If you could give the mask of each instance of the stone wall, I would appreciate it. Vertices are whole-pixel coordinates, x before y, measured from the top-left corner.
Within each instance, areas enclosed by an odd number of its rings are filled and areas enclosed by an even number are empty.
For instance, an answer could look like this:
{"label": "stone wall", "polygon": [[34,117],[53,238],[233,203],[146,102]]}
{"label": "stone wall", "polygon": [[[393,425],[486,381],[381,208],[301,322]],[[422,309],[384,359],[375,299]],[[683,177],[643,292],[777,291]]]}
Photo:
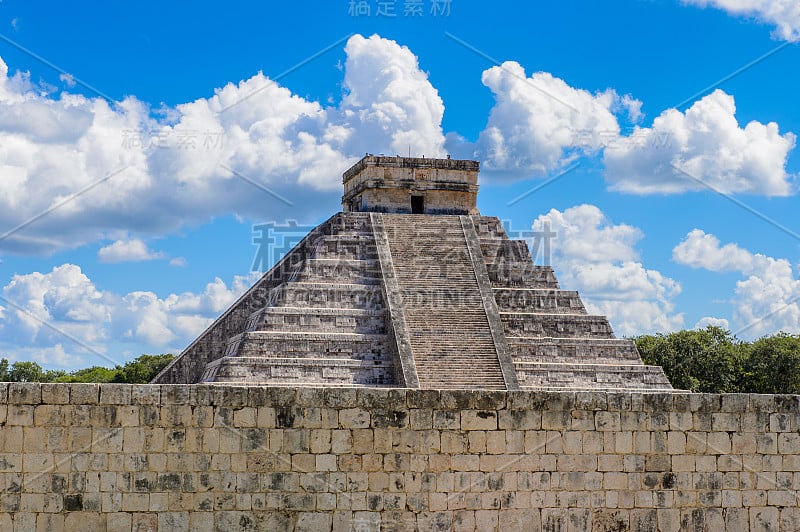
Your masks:
{"label": "stone wall", "polygon": [[478,214],[476,203],[479,165],[478,161],[442,159],[373,156],[367,155],[343,174],[344,193],[342,199],[343,212],[356,212],[412,213],[411,194],[424,197],[424,214]]}
{"label": "stone wall", "polygon": [[467,530],[540,531],[800,530],[800,396],[787,396],[577,392],[474,392],[415,390],[266,388],[202,385],[129,385],[0,384],[0,531],[61,530]]}

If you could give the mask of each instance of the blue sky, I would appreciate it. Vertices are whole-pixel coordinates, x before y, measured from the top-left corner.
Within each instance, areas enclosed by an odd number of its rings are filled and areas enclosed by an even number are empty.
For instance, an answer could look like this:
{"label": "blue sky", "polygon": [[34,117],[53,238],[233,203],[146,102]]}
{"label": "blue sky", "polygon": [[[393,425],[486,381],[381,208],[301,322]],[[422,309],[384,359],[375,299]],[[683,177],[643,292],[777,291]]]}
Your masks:
{"label": "blue sky", "polygon": [[341,173],[365,152],[475,158],[482,163],[480,207],[483,214],[501,217],[518,236],[549,227],[556,232],[550,257],[564,288],[580,290],[591,311],[608,315],[618,335],[629,335],[721,324],[747,339],[781,331],[800,333],[800,225],[797,221],[799,160],[795,144],[800,122],[797,88],[800,77],[800,9],[794,1],[722,0],[527,3],[413,0],[309,3],[155,3],[80,9],[72,4],[2,0],[0,14],[0,356],[62,368],[121,363],[143,353],[178,352],[254,281],[254,224],[314,226],[339,210]]}

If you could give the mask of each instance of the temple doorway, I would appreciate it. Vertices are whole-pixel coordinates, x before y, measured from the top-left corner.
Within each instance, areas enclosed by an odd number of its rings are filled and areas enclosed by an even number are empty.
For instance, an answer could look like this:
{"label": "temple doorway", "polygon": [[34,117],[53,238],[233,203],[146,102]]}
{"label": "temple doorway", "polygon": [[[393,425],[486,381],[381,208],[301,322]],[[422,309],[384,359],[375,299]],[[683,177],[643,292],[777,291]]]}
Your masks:
{"label": "temple doorway", "polygon": [[412,214],[424,214],[424,197],[420,196],[412,195],[411,198],[411,202]]}

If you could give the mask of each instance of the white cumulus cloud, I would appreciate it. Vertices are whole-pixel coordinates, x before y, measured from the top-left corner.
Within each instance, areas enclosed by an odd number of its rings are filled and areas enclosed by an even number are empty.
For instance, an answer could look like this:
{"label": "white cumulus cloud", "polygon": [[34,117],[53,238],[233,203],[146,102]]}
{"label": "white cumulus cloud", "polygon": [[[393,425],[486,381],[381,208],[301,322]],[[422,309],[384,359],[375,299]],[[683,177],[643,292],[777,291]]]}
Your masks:
{"label": "white cumulus cloud", "polygon": [[108,238],[121,232],[151,236],[167,234],[188,223],[204,222],[225,214],[264,219],[309,219],[337,207],[342,173],[366,151],[396,153],[443,156],[444,138],[441,127],[444,105],[411,51],[392,40],[354,35],[345,46],[344,95],[340,106],[329,107],[295,94],[262,74],[214,90],[211,96],[157,111],[132,96],[112,105],[105,100],[64,92],[52,96],[31,83],[25,73],[10,75],[6,64],[0,59],[0,195],[0,227],[25,226],[0,240],[0,251],[8,253],[44,253]]}
{"label": "white cumulus cloud", "polygon": [[584,204],[561,211],[554,209],[536,219],[533,225],[534,231],[546,231],[549,222],[549,229],[557,234],[552,243],[552,260],[562,286],[579,290],[590,312],[607,315],[617,334],[628,335],[676,330],[683,326],[683,315],[674,311],[673,300],[681,291],[679,283],[655,270],[645,268],[634,245],[644,236],[639,229],[625,224],[614,224],[597,206]]}
{"label": "white cumulus cloud", "polygon": [[331,122],[340,125],[332,130],[332,135],[346,134],[346,152],[362,155],[366,152],[384,152],[389,155],[398,154],[407,154],[410,149],[413,156],[439,157],[444,156],[444,137],[441,127],[444,110],[444,104],[438,93],[419,66],[417,57],[406,47],[375,35],[368,38],[357,35],[349,40],[345,49],[347,56],[344,84],[346,93],[338,116],[332,117]]}
{"label": "white cumulus cloud", "polygon": [[66,264],[44,274],[39,272],[23,275],[15,275],[7,285],[2,288],[2,294],[6,303],[0,326],[3,343],[12,341],[24,345],[54,346],[65,341],[65,337],[48,325],[60,324],[59,329],[89,345],[95,345],[106,337],[100,324],[111,319],[106,298],[82,272],[78,266]]}
{"label": "white cumulus cloud", "polygon": [[693,229],[680,244],[673,249],[673,258],[679,263],[695,268],[702,268],[717,272],[724,272],[739,271],[749,273],[753,271],[756,262],[767,261],[766,257],[759,255],[755,255],[733,243],[722,245],[717,237],[712,234],[708,234],[699,229]]}
{"label": "white cumulus cloud", "polygon": [[136,262],[152,260],[164,258],[163,252],[156,252],[149,249],[146,243],[139,239],[134,239],[127,240],[118,240],[107,246],[100,248],[97,255],[100,262],[107,263],[130,262]]}
{"label": "white cumulus cloud", "polygon": [[496,102],[491,111],[486,128],[481,132],[475,148],[475,155],[483,161],[485,170],[517,177],[537,176],[564,166],[580,154],[596,152],[619,135],[620,127],[614,112],[619,109],[627,109],[632,116],[639,117],[641,103],[629,97],[620,98],[614,90],[593,93],[570,86],[565,81],[546,72],[537,72],[528,77],[520,63],[508,61],[483,72],[482,81],[494,94]]}
{"label": "white cumulus cloud", "polygon": [[538,177],[564,168],[581,156],[601,156],[605,166],[604,176],[610,189],[635,194],[674,194],[711,188],[726,193],[741,192],[782,197],[794,193],[793,176],[786,171],[788,157],[796,142],[796,134],[789,132],[781,133],[777,123],[753,121],[739,125],[734,98],[719,89],[697,101],[683,113],[675,108],[664,110],[649,127],[635,125],[629,134],[622,134],[620,119],[626,115],[630,122],[637,123],[643,118],[642,102],[629,95],[620,96],[613,88],[594,93],[571,86],[549,72],[537,72],[528,77],[520,64],[508,61],[483,72],[482,80],[497,99],[485,128],[474,145],[455,133],[448,133],[448,146],[460,156],[476,157],[482,161],[484,170],[490,178],[517,178]]}
{"label": "white cumulus cloud", "polygon": [[685,3],[705,7],[709,6],[721,9],[734,16],[754,18],[763,23],[776,25],[774,35],[778,38],[789,41],[800,39],[800,4],[795,0],[683,0]]}
{"label": "white cumulus cloud", "polygon": [[741,192],[778,196],[792,194],[791,177],[785,170],[788,155],[795,145],[796,137],[792,132],[781,135],[777,124],[752,121],[741,128],[735,117],[736,106],[733,97],[718,89],[695,103],[683,113],[675,109],[666,110],[656,118],[650,128],[636,127],[630,136],[622,137],[611,147],[604,151],[605,176],[612,189],[633,193],[678,193],[691,190],[703,190],[707,185],[719,191],[728,193]]}
{"label": "white cumulus cloud", "polygon": [[694,329],[702,330],[709,326],[718,327],[727,330],[730,328],[728,320],[723,318],[709,317],[703,317],[695,324]]}
{"label": "white cumulus cloud", "polygon": [[700,268],[716,272],[739,272],[743,278],[736,283],[734,298],[732,302],[734,307],[733,318],[734,333],[740,331],[743,337],[755,337],[780,331],[792,333],[800,332],[800,279],[796,278],[793,266],[788,260],[751,252],[733,243],[722,245],[718,238],[699,229],[693,229],[673,250],[673,257],[676,262],[695,268]]}
{"label": "white cumulus cloud", "polygon": [[[63,264],[46,273],[37,272],[14,276],[8,284],[0,289],[4,303],[0,310],[0,352],[14,360],[30,359],[53,365],[107,364],[124,362],[114,350],[125,344],[144,352],[179,351],[237,299],[261,275],[236,276],[230,286],[217,277],[199,293],[188,292],[161,297],[150,291],[138,291],[122,294],[99,289],[76,264]],[[105,357],[98,361],[97,352]]]}

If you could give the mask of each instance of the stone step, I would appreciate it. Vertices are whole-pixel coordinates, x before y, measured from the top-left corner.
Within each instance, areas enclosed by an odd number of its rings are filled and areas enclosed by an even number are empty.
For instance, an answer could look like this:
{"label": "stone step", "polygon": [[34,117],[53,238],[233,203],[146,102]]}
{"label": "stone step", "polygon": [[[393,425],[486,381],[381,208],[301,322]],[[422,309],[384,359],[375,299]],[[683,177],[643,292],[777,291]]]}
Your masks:
{"label": "stone step", "polygon": [[[475,364],[468,366],[464,366],[464,369],[460,371],[449,371],[441,364],[418,364],[418,371],[422,368],[425,372],[423,378],[429,380],[435,377],[443,377],[445,381],[456,380],[460,378],[465,378],[469,380],[476,381],[476,372],[485,371],[487,368],[491,370],[491,365]],[[503,382],[502,376],[498,374],[486,375],[487,379],[479,379],[482,381],[492,381]]]}
{"label": "stone step", "polygon": [[440,291],[457,290],[464,294],[471,294],[473,293],[469,285],[474,282],[474,278],[471,279],[468,275],[462,272],[447,271],[453,266],[451,264],[448,268],[437,268],[441,273],[437,274],[428,269],[413,267],[406,271],[402,275],[398,275],[398,280],[404,281],[405,286],[403,290],[413,291]]}
{"label": "stone step", "polygon": [[339,213],[331,218],[325,229],[328,234],[342,234],[350,232],[358,232],[371,234],[372,230],[371,220],[368,213],[354,213]]}
{"label": "stone step", "polygon": [[472,218],[478,235],[481,240],[486,239],[490,239],[494,240],[498,239],[502,240],[508,238],[507,233],[501,221],[496,217],[474,215]]}
{"label": "stone step", "polygon": [[233,337],[244,336],[255,338],[274,339],[278,341],[306,340],[311,341],[345,341],[358,343],[362,342],[366,344],[385,341],[385,335],[379,334],[347,333],[321,332],[278,331],[271,332],[265,331],[247,331]]}
{"label": "stone step", "polygon": [[[431,337],[427,338],[420,338],[420,335],[413,335],[412,339],[418,347],[422,348],[426,351],[432,351],[435,347],[442,350],[442,354],[432,353],[428,353],[416,355],[416,359],[423,363],[427,360],[432,360],[438,362],[456,360],[469,360],[476,354],[493,354],[494,347],[489,338],[478,339],[476,338],[462,339],[460,343],[456,337],[444,338],[440,341],[431,341]],[[470,345],[468,350],[464,346],[464,340],[470,341]],[[461,350],[464,354],[459,354],[459,347]],[[485,364],[492,364],[489,360]],[[475,363],[479,363],[476,359]]]}
{"label": "stone step", "polygon": [[522,240],[494,239],[480,239],[480,245],[486,264],[497,264],[503,262],[533,263],[528,242]]}
{"label": "stone step", "polygon": [[[476,361],[470,356],[456,357],[458,356],[448,356],[448,361],[455,360],[459,360],[468,362],[471,361],[470,366],[466,366],[460,371],[469,373],[471,367],[484,366],[491,366],[491,363]],[[418,366],[441,367],[441,361],[434,358],[420,358],[418,362]]]}
{"label": "stone step", "polygon": [[480,299],[473,294],[465,294],[462,292],[455,292],[451,290],[424,290],[420,289],[415,291],[404,291],[401,295],[401,299],[406,307],[415,309],[415,313],[410,317],[419,316],[423,319],[427,319],[430,312],[443,313],[448,311],[465,314],[474,310],[482,303]]}
{"label": "stone step", "polygon": [[570,389],[583,390],[606,389],[632,389],[655,390],[672,389],[661,368],[657,366],[633,365],[574,364],[559,364],[515,363],[520,384],[523,389]]}
{"label": "stone step", "polygon": [[522,390],[532,390],[546,392],[550,391],[555,392],[571,391],[574,392],[588,391],[595,392],[651,392],[674,393],[675,389],[670,385],[669,387],[659,384],[644,384],[633,382],[628,383],[610,384],[600,384],[594,383],[589,386],[584,383],[578,383],[574,385],[561,386],[557,385],[550,386],[546,385],[538,385],[522,386]]}
{"label": "stone step", "polygon": [[502,389],[499,384],[490,384],[486,385],[479,383],[460,383],[446,384],[439,382],[434,382],[430,383],[420,382],[420,389],[433,390],[495,390]]}
{"label": "stone step", "polygon": [[606,317],[595,315],[554,313],[550,314],[539,313],[501,312],[501,319],[507,337],[517,336],[563,338],[579,337],[590,338],[614,338],[614,333]]}
{"label": "stone step", "polygon": [[288,357],[303,358],[332,358],[390,361],[387,335],[383,334],[340,333],[324,332],[250,331],[233,336],[228,342],[224,356],[264,356],[270,358],[284,358]]}
{"label": "stone step", "polygon": [[526,312],[586,314],[586,310],[577,291],[546,289],[508,288],[495,288],[493,292],[500,312]]}
{"label": "stone step", "polygon": [[515,362],[537,363],[576,363],[625,364],[642,365],[641,359],[635,345],[632,341],[624,339],[562,338],[507,337],[508,350]]}
{"label": "stone step", "polygon": [[[454,225],[448,226],[441,226],[437,220],[432,220],[428,217],[416,219],[414,218],[408,218],[401,220],[394,220],[393,225],[398,230],[404,230],[413,231],[415,236],[424,234],[447,235],[457,236],[460,228]],[[458,216],[453,216],[441,215],[436,218],[447,218],[446,223],[450,223],[458,219]]]}
{"label": "stone step", "polygon": [[298,332],[344,332],[370,334],[386,334],[386,317],[384,311],[376,310],[312,307],[268,307],[258,312],[248,325],[248,330]]}
{"label": "stone step", "polygon": [[[434,342],[446,343],[448,340],[459,341],[463,344],[465,339],[473,341],[480,339],[486,339],[490,342],[492,337],[484,331],[480,330],[486,325],[476,320],[467,322],[450,321],[446,323],[430,323],[431,319],[426,322],[412,322],[408,325],[412,327],[410,335],[421,340],[431,336]],[[469,331],[459,335],[460,330]]]}
{"label": "stone step", "polygon": [[443,336],[440,343],[443,343],[450,337],[463,344],[463,340],[473,340],[477,338],[484,338],[491,339],[491,336],[479,335],[474,333],[468,334],[458,334],[458,330],[468,328],[472,329],[477,328],[482,328],[484,324],[480,321],[476,320],[468,321],[459,321],[453,320],[443,323],[430,324],[429,321],[420,320],[412,321],[407,320],[409,326],[413,327],[414,331],[410,335],[422,339],[427,335],[434,334],[438,336]]}
{"label": "stone step", "polygon": [[264,306],[319,307],[383,310],[384,306],[383,292],[380,286],[374,285],[339,283],[330,283],[293,282],[282,284],[274,288],[268,293]]}
{"label": "stone step", "polygon": [[424,376],[419,381],[428,385],[434,386],[438,384],[447,385],[451,385],[459,382],[469,384],[479,382],[486,385],[495,384],[503,388],[504,381],[501,377],[494,377],[483,379],[476,379],[476,374],[490,370],[490,368],[482,367],[476,367],[468,373],[456,373],[443,371],[437,368],[421,367],[417,371],[424,371]]}
{"label": "stone step", "polygon": [[372,361],[346,360],[323,358],[273,358],[258,356],[226,357],[213,362],[206,366],[201,382],[247,382],[251,384],[264,383],[272,386],[285,385],[296,385],[308,383],[323,383],[327,386],[332,385],[388,386],[394,384],[394,369],[391,363]]}
{"label": "stone step", "polygon": [[449,273],[445,276],[438,277],[422,274],[416,275],[410,274],[397,276],[398,281],[402,282],[401,292],[411,294],[420,293],[424,295],[430,294],[435,297],[439,294],[452,294],[462,298],[468,296],[474,296],[475,299],[480,299],[480,293],[475,294],[471,285],[475,284],[475,278],[462,273]]}
{"label": "stone step", "polygon": [[488,383],[492,382],[503,383],[502,377],[494,375],[485,379],[476,379],[476,372],[486,371],[488,367],[477,366],[468,371],[460,372],[444,371],[441,366],[435,367],[430,367],[420,366],[425,373],[421,381],[426,382],[431,382],[439,381],[444,384],[462,381]]}
{"label": "stone step", "polygon": [[373,260],[377,259],[377,253],[374,240],[374,236],[370,234],[338,234],[336,235],[323,235],[313,241],[313,247],[309,251],[310,255],[315,258],[340,259],[366,259]]}
{"label": "stone step", "polygon": [[[453,336],[436,339],[434,335],[422,335],[417,333],[410,336],[419,347],[423,347],[427,350],[431,350],[436,347],[445,348],[450,352],[442,354],[433,353],[425,354],[421,354],[417,357],[423,362],[428,356],[438,361],[438,356],[445,356],[449,359],[456,359],[463,358],[468,359],[476,352],[484,351],[490,354],[493,350],[493,346],[489,337],[479,338],[474,336],[466,337],[459,337]],[[471,342],[469,348],[464,347],[465,341]],[[459,355],[459,347],[465,354]]]}
{"label": "stone step", "polygon": [[[437,316],[435,322],[431,319],[430,315],[426,315],[422,313],[412,314],[407,317],[407,320],[415,320],[421,323],[432,323],[450,320],[461,321],[462,319],[476,321],[483,323],[486,321],[485,315],[475,308],[474,304],[479,303],[479,299],[472,305],[456,305],[451,307],[443,308]],[[411,304],[411,300],[405,303]]]}
{"label": "stone step", "polygon": [[437,334],[448,334],[456,338],[471,338],[484,337],[483,332],[479,335],[473,332],[463,334],[459,334],[458,326],[466,327],[469,324],[469,329],[482,328],[485,324],[485,320],[459,320],[455,319],[443,320],[438,320],[434,323],[431,323],[432,320],[411,319],[406,322],[415,329],[414,333],[424,334],[431,331],[437,331]]}
{"label": "stone step", "polygon": [[[469,371],[466,370],[461,372],[447,372],[442,370],[440,365],[428,364],[430,365],[420,364],[417,367],[419,372],[420,369],[426,372],[426,378],[429,379],[438,374],[444,375],[446,380],[452,380],[464,377],[474,381],[475,375],[475,371],[479,371],[491,367],[484,365],[475,365],[469,366]],[[502,378],[496,376],[492,378],[500,382]]]}
{"label": "stone step", "polygon": [[496,262],[498,263],[487,263],[487,269],[493,288],[522,288],[545,289],[560,289],[559,285],[552,267],[535,265],[529,262]]}
{"label": "stone step", "polygon": [[447,337],[467,339],[480,338],[492,338],[488,334],[472,332],[463,334],[459,334],[458,330],[481,329],[486,325],[485,321],[474,320],[466,321],[448,320],[443,322],[429,323],[433,320],[406,320],[409,326],[413,328],[411,335],[431,335],[432,333],[445,336],[441,339],[446,341]]}
{"label": "stone step", "polygon": [[[436,346],[447,347],[463,346],[467,341],[472,343],[470,351],[478,350],[479,343],[483,342],[488,346],[493,348],[492,337],[488,335],[481,335],[473,334],[467,335],[447,334],[453,329],[442,326],[434,326],[422,332],[420,331],[412,331],[409,336],[421,347],[432,348]],[[473,328],[478,325],[466,324],[462,327],[468,327]]]}
{"label": "stone step", "polygon": [[495,390],[502,389],[505,383],[495,382],[478,382],[474,381],[450,382],[439,380],[429,382],[424,380],[420,382],[420,389],[443,390]]}
{"label": "stone step", "polygon": [[[480,373],[491,369],[485,366],[471,366],[468,372],[456,373],[449,371],[443,371],[434,367],[421,366],[416,370],[425,372],[425,376],[420,381],[432,383],[438,381],[444,384],[452,384],[459,382],[473,383],[479,381],[475,377],[475,373]],[[491,384],[489,383],[503,384],[503,378],[495,376],[479,380],[483,384]]]}
{"label": "stone step", "polygon": [[295,282],[316,282],[378,285],[383,281],[379,262],[374,259],[366,260],[331,258],[314,258],[306,260],[298,266],[297,270],[289,280]]}
{"label": "stone step", "polygon": [[324,230],[317,230],[309,233],[309,242],[314,243],[320,242],[321,240],[333,238],[341,239],[345,238],[352,239],[364,240],[369,241],[372,237],[372,229],[370,225],[364,227],[360,226],[350,226],[345,229],[337,229],[332,226],[327,228]]}

